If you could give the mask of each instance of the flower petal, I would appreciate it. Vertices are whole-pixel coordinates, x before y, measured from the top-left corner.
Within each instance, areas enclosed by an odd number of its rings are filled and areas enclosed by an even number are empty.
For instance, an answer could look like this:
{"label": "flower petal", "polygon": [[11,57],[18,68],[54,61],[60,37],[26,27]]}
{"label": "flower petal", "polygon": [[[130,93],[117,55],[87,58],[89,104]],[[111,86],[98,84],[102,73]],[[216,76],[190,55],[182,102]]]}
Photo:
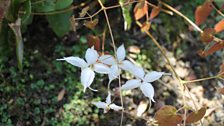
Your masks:
{"label": "flower petal", "polygon": [[101,63],[98,63],[94,64],[94,65],[93,69],[94,67],[94,71],[96,71],[98,73],[104,74],[108,74],[110,70],[110,68],[106,65]]}
{"label": "flower petal", "polygon": [[108,95],[106,99],[106,104],[108,104],[108,106],[111,102],[111,94],[112,93],[108,92]]}
{"label": "flower petal", "polygon": [[111,55],[103,55],[101,56],[100,56],[98,60],[103,63],[107,65],[114,65],[116,63],[115,58]]}
{"label": "flower petal", "polygon": [[153,86],[149,83],[144,83],[142,84],[141,84],[140,88],[143,93],[145,96],[150,98],[150,101],[151,99],[154,103],[155,102],[153,98],[154,96],[154,90]]}
{"label": "flower petal", "polygon": [[144,82],[152,82],[156,80],[157,80],[163,76],[164,72],[161,72],[154,71],[147,73],[144,78]]}
{"label": "flower petal", "polygon": [[98,101],[100,102],[92,102],[92,104],[93,104],[98,108],[103,108],[103,109],[107,108],[108,104],[107,104],[104,102]]}
{"label": "flower petal", "polygon": [[121,69],[131,72],[134,66],[134,64],[127,60],[125,60],[119,65]]}
{"label": "flower petal", "polygon": [[97,60],[99,56],[96,50],[94,50],[93,46],[92,48],[88,48],[86,52],[85,57],[87,61],[88,65],[94,64]]}
{"label": "flower petal", "polygon": [[64,60],[69,63],[73,65],[78,67],[83,68],[87,67],[87,63],[82,59],[78,57],[71,56],[69,57],[65,57],[61,59],[56,59],[59,60]]}
{"label": "flower petal", "polygon": [[118,111],[124,109],[120,106],[118,106],[114,104],[110,104],[109,106],[111,110],[112,109],[116,111]]}
{"label": "flower petal", "polygon": [[111,81],[113,80],[117,78],[118,78],[118,77],[120,73],[120,71],[116,63],[114,66],[113,64],[110,68],[110,70],[108,74],[109,78],[109,83],[113,82]]}
{"label": "flower petal", "polygon": [[95,74],[93,70],[89,68],[86,68],[82,70],[81,73],[81,82],[84,87],[84,93],[86,89],[87,88],[88,86],[89,88],[92,83],[95,77]]}
{"label": "flower petal", "polygon": [[119,62],[125,59],[126,53],[123,43],[119,48],[118,46],[117,53],[117,58]]}
{"label": "flower petal", "polygon": [[141,84],[141,80],[137,79],[132,79],[134,80],[129,80],[123,85],[122,85],[121,89],[124,90],[129,90],[139,87]]}
{"label": "flower petal", "polygon": [[142,79],[143,79],[143,78],[145,74],[145,73],[142,67],[136,66],[135,65],[132,69],[131,73],[136,77]]}

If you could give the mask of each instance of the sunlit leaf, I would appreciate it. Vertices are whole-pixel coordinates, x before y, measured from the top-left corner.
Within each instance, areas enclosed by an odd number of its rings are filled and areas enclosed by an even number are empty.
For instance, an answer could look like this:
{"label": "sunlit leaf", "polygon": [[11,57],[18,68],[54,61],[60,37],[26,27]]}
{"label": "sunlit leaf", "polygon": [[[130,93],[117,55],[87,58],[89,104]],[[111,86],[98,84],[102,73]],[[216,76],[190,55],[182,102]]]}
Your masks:
{"label": "sunlit leaf", "polygon": [[198,6],[195,12],[195,22],[198,26],[199,25],[205,22],[205,21],[210,14],[213,9],[212,4],[212,2],[211,1],[207,1],[202,5]]}
{"label": "sunlit leaf", "polygon": [[191,113],[187,115],[186,122],[188,124],[190,124],[198,121],[202,119],[204,116],[206,112],[206,108],[204,107],[203,107],[197,111],[193,112],[191,112]]}
{"label": "sunlit leaf", "polygon": [[212,42],[214,38],[213,35],[216,31],[212,28],[207,28],[202,32],[200,38],[201,36],[201,41],[207,43],[211,42],[211,40]]}
{"label": "sunlit leaf", "polygon": [[124,4],[125,3],[129,1],[130,0],[119,0],[120,5],[121,5],[123,17],[124,19],[124,28],[125,30],[129,30],[131,27],[132,20],[130,12],[131,6],[132,8],[131,4],[126,6],[123,6]]}
{"label": "sunlit leaf", "polygon": [[95,20],[87,21],[83,24],[88,28],[91,29],[91,30],[95,28],[95,27],[98,23],[98,19],[93,19]]}
{"label": "sunlit leaf", "polygon": [[87,38],[88,46],[90,47],[94,46],[94,49],[98,51],[100,50],[100,44],[101,46],[100,39],[98,36],[90,35],[88,35]]}
{"label": "sunlit leaf", "polygon": [[18,64],[19,69],[22,70],[23,54],[23,44],[21,30],[21,20],[22,19],[18,18],[15,23],[13,23],[9,24],[9,25],[13,32],[15,36],[16,40],[16,52],[17,56]]}
{"label": "sunlit leaf", "polygon": [[151,20],[157,16],[158,16],[158,15],[160,12],[161,8],[159,7],[153,7],[152,11],[151,11],[149,19]]}
{"label": "sunlit leaf", "polygon": [[64,88],[58,93],[57,100],[57,101],[61,101],[63,98],[65,94],[65,89]]}
{"label": "sunlit leaf", "polygon": [[134,9],[134,16],[136,20],[138,20],[142,18],[142,17],[146,15],[147,17],[148,13],[148,7],[147,3],[144,3],[143,7],[142,4],[143,3],[140,3],[136,4],[136,5]]}
{"label": "sunlit leaf", "polygon": [[199,55],[203,57],[205,57],[214,53],[215,52],[220,50],[224,48],[224,45],[217,42],[213,43],[212,43],[211,47],[209,44],[209,46],[206,50],[202,51],[199,52]]}
{"label": "sunlit leaf", "polygon": [[177,111],[175,107],[166,105],[156,112],[155,117],[155,118],[158,122],[159,126],[177,126],[178,123],[179,125],[182,121],[182,116],[177,114],[176,115],[176,111]]}
{"label": "sunlit leaf", "polygon": [[214,28],[216,32],[217,33],[218,33],[224,30],[224,20],[219,21],[217,24],[216,24]]}

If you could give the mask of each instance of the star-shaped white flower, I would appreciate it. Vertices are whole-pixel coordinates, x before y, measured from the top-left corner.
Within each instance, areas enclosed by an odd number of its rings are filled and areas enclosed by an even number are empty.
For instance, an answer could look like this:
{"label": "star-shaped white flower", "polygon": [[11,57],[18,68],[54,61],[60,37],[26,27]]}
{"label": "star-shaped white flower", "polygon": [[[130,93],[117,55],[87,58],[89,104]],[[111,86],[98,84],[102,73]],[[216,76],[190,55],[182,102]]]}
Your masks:
{"label": "star-shaped white flower", "polygon": [[108,74],[109,78],[109,83],[113,80],[117,78],[118,78],[119,74],[121,73],[121,69],[124,70],[128,71],[130,72],[133,66],[133,65],[130,61],[126,60],[125,59],[126,55],[126,51],[125,50],[124,45],[122,45],[118,47],[116,53],[116,55],[117,61],[114,56],[108,55],[104,55],[99,58],[99,61],[107,65],[110,65],[111,66]]}
{"label": "star-shaped white flower", "polygon": [[154,81],[159,79],[160,78],[161,78],[164,73],[165,72],[159,72],[153,71],[146,74],[145,74],[144,70],[140,67],[136,66],[132,68],[132,74],[137,78],[135,79],[129,80],[123,85],[122,85],[121,89],[125,90],[129,90],[140,87],[141,92],[142,91],[144,95],[154,102],[155,102],[154,97],[153,99],[154,95],[154,89],[152,85],[151,86],[151,82],[155,82]]}
{"label": "star-shaped white flower", "polygon": [[86,88],[88,88],[94,91],[98,91],[93,89],[90,86],[92,83],[95,77],[95,75],[94,71],[98,73],[104,74],[108,74],[110,69],[107,65],[103,64],[104,63],[97,62],[99,57],[99,56],[96,50],[95,51],[93,47],[92,48],[88,48],[86,52],[85,57],[86,61],[83,59],[79,57],[69,56],[71,57],[65,57],[61,59],[56,59],[59,60],[64,60],[73,65],[81,68],[81,83],[84,87],[84,93],[86,90]]}
{"label": "star-shaped white flower", "polygon": [[116,111],[118,111],[124,109],[120,106],[115,105],[117,104],[111,103],[111,95],[109,91],[108,94],[108,95],[106,99],[106,102],[100,102],[102,101],[96,102],[92,102],[92,105],[93,103],[96,107],[104,109],[104,113],[106,113],[111,109],[112,109]]}

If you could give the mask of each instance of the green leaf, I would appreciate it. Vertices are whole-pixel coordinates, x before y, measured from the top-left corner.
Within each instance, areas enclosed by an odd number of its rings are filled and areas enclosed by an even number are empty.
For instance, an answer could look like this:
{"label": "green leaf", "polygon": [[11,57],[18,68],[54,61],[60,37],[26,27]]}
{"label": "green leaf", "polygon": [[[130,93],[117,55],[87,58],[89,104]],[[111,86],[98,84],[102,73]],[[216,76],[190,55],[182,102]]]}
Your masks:
{"label": "green leaf", "polygon": [[55,8],[57,10],[63,9],[68,7],[72,4],[73,0],[57,0]]}
{"label": "green leaf", "polygon": [[22,19],[18,18],[15,23],[13,23],[9,24],[9,25],[13,32],[15,36],[16,40],[16,52],[18,63],[18,67],[22,72],[22,68],[23,54],[23,44],[21,32],[21,27],[20,29],[21,25],[21,20]]}
{"label": "green leaf", "polygon": [[123,17],[124,19],[124,28],[125,30],[129,30],[131,27],[132,20],[130,12],[131,8],[131,4],[129,5],[124,6],[123,7],[124,3],[128,2],[128,0],[119,0],[120,5],[121,5]]}
{"label": "green leaf", "polygon": [[48,12],[56,10],[55,9],[55,2],[52,0],[45,0],[42,2],[40,2],[37,4],[32,5],[33,8],[35,12]]}
{"label": "green leaf", "polygon": [[72,12],[68,12],[66,13],[59,14],[53,15],[48,15],[47,17],[48,23],[49,21],[50,26],[56,34],[57,36],[61,37],[65,35],[66,33],[70,31],[71,26],[70,22],[70,18],[72,14]]}

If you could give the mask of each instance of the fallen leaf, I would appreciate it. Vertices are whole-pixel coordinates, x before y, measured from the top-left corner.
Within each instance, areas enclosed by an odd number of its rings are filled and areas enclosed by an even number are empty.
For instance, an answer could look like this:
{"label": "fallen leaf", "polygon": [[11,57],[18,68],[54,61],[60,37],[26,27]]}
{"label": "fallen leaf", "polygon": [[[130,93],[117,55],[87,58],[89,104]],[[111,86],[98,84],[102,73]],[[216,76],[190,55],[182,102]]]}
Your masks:
{"label": "fallen leaf", "polygon": [[138,20],[142,18],[142,17],[146,15],[147,17],[148,15],[148,6],[146,2],[145,1],[142,7],[142,3],[140,3],[136,4],[135,8],[134,9],[134,16],[136,20]]}
{"label": "fallen leaf", "polygon": [[190,124],[198,121],[202,119],[206,113],[206,109],[207,108],[203,107],[197,111],[193,112],[191,112],[191,113],[187,115],[186,122],[188,124]]}
{"label": "fallen leaf", "polygon": [[202,5],[198,6],[195,12],[195,22],[198,26],[199,25],[205,22],[205,21],[210,14],[213,9],[212,4],[212,2],[211,1],[207,1]]}
{"label": "fallen leaf", "polygon": [[224,30],[224,19],[220,21],[215,25],[215,27],[214,28],[216,32],[217,33],[218,33]]}
{"label": "fallen leaf", "polygon": [[90,47],[94,46],[94,49],[98,51],[100,51],[100,47],[101,43],[100,42],[100,38],[97,36],[91,35],[87,35],[87,40],[89,48]]}
{"label": "fallen leaf", "polygon": [[172,106],[167,105],[163,107],[158,110],[155,115],[155,118],[158,122],[159,126],[177,126],[178,123],[179,125],[182,121],[183,120],[181,115],[175,113],[177,112],[176,108]]}
{"label": "fallen leaf", "polygon": [[61,101],[63,98],[65,94],[65,89],[64,88],[58,93],[57,100],[57,101]]}

